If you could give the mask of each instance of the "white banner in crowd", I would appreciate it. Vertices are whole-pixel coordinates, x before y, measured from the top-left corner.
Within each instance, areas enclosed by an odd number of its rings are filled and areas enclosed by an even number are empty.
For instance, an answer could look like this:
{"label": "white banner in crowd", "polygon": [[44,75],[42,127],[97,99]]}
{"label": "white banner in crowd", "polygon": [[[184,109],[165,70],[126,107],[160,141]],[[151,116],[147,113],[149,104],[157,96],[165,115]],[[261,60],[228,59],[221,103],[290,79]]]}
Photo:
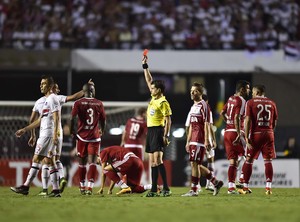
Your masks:
{"label": "white banner in crowd", "polygon": [[[274,171],[273,177],[272,188],[300,188],[300,163],[299,159],[277,159],[272,161],[273,165],[273,173]],[[252,175],[250,179],[250,187],[265,187],[265,169],[263,160],[259,159],[259,160],[254,161]],[[217,178],[224,181],[228,181],[227,177],[229,162],[228,160],[217,160],[215,163],[215,167],[216,171],[215,171]]]}

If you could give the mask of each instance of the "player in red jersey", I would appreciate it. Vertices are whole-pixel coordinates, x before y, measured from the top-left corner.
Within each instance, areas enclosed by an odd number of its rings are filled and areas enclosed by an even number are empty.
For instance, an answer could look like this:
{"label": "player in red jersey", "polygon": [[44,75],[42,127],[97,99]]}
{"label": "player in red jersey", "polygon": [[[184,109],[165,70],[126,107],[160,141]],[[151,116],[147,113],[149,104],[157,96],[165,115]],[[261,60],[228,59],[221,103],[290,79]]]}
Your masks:
{"label": "player in red jersey", "polygon": [[[79,160],[80,193],[84,195],[91,195],[94,184],[95,179],[96,171],[97,156],[99,152],[101,137],[104,131],[106,121],[106,117],[103,105],[103,103],[95,98],[95,88],[93,84],[86,83],[83,87],[84,97],[76,101],[72,109],[71,130],[72,134],[76,136],[77,142],[76,146],[77,150],[77,155]],[[87,177],[88,181],[87,188],[85,183],[86,173],[86,166],[87,162],[89,165],[89,169],[87,173]],[[76,129],[76,119],[77,121],[77,132]]]}
{"label": "player in red jersey", "polygon": [[[106,177],[110,178],[114,183],[122,189],[116,194],[119,195],[127,193],[144,193],[147,189],[151,189],[152,185],[145,185],[147,186],[140,185],[140,183],[143,171],[143,163],[141,159],[136,156],[133,152],[131,152],[126,148],[119,146],[112,146],[101,150],[100,155],[100,162],[102,167],[101,184],[100,190],[97,192],[102,195],[105,183]],[[119,173],[122,175],[127,175],[127,184],[120,178]],[[110,186],[108,193],[111,194],[113,186]]]}
{"label": "player in red jersey", "polygon": [[[208,97],[206,94],[202,94],[202,99],[206,102],[209,109],[209,124],[208,122],[209,128],[208,126],[209,134],[209,140],[211,147],[211,149],[210,150],[206,150],[205,154],[207,159],[207,167],[211,172],[214,177],[215,166],[214,168],[214,165],[215,149],[217,146],[213,123],[213,117],[212,112],[210,108],[210,106],[208,102]],[[207,190],[214,191],[214,187],[210,180],[206,180],[206,184],[205,189]],[[190,113],[188,113],[188,114],[185,125],[186,127],[186,133],[187,135],[189,130],[190,124]],[[199,183],[199,187],[198,192],[200,192],[202,191]],[[199,170],[201,170],[200,168],[201,164],[199,167]]]}
{"label": "player in red jersey", "polygon": [[202,165],[202,163],[206,150],[211,150],[211,145],[209,141],[210,132],[209,129],[210,115],[209,117],[210,110],[206,102],[201,97],[203,93],[204,88],[202,84],[196,82],[192,85],[190,93],[191,98],[194,102],[189,113],[190,117],[190,125],[187,137],[186,150],[189,154],[189,158],[191,165],[192,170],[191,175],[191,190],[181,196],[198,196],[198,185],[200,181],[200,176],[202,175],[211,182],[214,186],[214,191],[213,195],[217,195],[220,189],[223,185],[223,182],[218,180],[213,176],[211,171]]}
{"label": "player in red jersey", "polygon": [[146,119],[146,115],[147,109],[143,107],[137,110],[137,115],[127,120],[124,132],[123,132],[120,146],[122,146],[129,150],[131,152],[132,152],[142,160],[144,159],[144,155],[143,154],[146,141],[147,129]]}
{"label": "player in red jersey", "polygon": [[278,115],[277,108],[275,102],[265,96],[265,85],[255,85],[252,90],[252,99],[247,102],[246,106],[245,129],[245,136],[247,148],[247,154],[246,161],[243,166],[244,178],[244,188],[240,190],[239,189],[240,193],[245,194],[249,193],[249,182],[252,172],[252,167],[254,159],[257,159],[261,152],[264,159],[265,165],[266,187],[266,194],[268,195],[272,194],[271,187],[272,183],[273,173],[272,159],[276,158],[276,155],[274,141],[274,130],[276,126]]}
{"label": "player in red jersey", "polygon": [[244,99],[249,96],[250,90],[250,83],[244,80],[239,80],[236,85],[236,93],[230,97],[224,106],[221,114],[226,123],[224,138],[224,144],[226,151],[228,159],[230,163],[228,170],[228,194],[239,194],[236,190],[235,179],[236,179],[238,164],[239,166],[239,157],[243,157],[245,155],[245,151],[243,143],[244,139],[243,125],[245,109],[246,100]]}

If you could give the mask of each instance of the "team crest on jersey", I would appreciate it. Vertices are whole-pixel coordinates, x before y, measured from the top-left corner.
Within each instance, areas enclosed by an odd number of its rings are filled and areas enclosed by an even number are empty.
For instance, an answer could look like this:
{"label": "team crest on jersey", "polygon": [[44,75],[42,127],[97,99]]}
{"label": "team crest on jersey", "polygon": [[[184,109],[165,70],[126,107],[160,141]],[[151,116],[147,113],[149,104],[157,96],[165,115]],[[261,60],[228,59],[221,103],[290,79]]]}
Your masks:
{"label": "team crest on jersey", "polygon": [[152,117],[155,113],[155,110],[154,109],[150,109],[150,112],[149,112]]}
{"label": "team crest on jersey", "polygon": [[42,117],[48,116],[50,109],[43,109],[42,112]]}
{"label": "team crest on jersey", "polygon": [[202,106],[193,106],[191,109],[191,113],[196,114],[200,114],[200,110]]}
{"label": "team crest on jersey", "polygon": [[190,122],[198,122],[198,118],[194,116],[191,116],[191,118]]}

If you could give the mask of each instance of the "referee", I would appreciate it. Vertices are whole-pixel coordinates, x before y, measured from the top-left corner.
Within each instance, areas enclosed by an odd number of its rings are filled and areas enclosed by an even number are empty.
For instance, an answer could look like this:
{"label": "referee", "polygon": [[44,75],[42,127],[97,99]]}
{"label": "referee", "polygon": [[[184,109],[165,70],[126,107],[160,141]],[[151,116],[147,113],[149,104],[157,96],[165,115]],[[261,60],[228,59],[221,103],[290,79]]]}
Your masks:
{"label": "referee", "polygon": [[151,166],[151,171],[152,187],[150,191],[144,197],[155,197],[160,195],[157,192],[157,184],[159,172],[161,176],[163,181],[163,189],[161,193],[165,197],[170,196],[171,192],[167,183],[167,177],[165,167],[163,163],[163,153],[164,149],[169,143],[169,139],[171,124],[171,117],[172,113],[169,102],[166,99],[164,95],[165,86],[163,81],[159,80],[153,80],[153,79],[147,64],[148,57],[144,54],[142,61],[142,66],[144,70],[144,74],[146,82],[151,94],[151,100],[148,106],[147,111],[147,126],[148,130],[146,142],[146,152],[149,153],[149,158]]}

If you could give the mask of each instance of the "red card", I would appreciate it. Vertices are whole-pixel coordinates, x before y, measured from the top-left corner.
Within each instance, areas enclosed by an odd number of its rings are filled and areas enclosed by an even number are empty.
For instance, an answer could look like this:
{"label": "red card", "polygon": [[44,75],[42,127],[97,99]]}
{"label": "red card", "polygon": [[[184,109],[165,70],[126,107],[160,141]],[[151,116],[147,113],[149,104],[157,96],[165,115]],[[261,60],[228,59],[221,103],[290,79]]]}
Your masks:
{"label": "red card", "polygon": [[144,49],[143,54],[143,56],[147,56],[149,50],[148,49]]}

